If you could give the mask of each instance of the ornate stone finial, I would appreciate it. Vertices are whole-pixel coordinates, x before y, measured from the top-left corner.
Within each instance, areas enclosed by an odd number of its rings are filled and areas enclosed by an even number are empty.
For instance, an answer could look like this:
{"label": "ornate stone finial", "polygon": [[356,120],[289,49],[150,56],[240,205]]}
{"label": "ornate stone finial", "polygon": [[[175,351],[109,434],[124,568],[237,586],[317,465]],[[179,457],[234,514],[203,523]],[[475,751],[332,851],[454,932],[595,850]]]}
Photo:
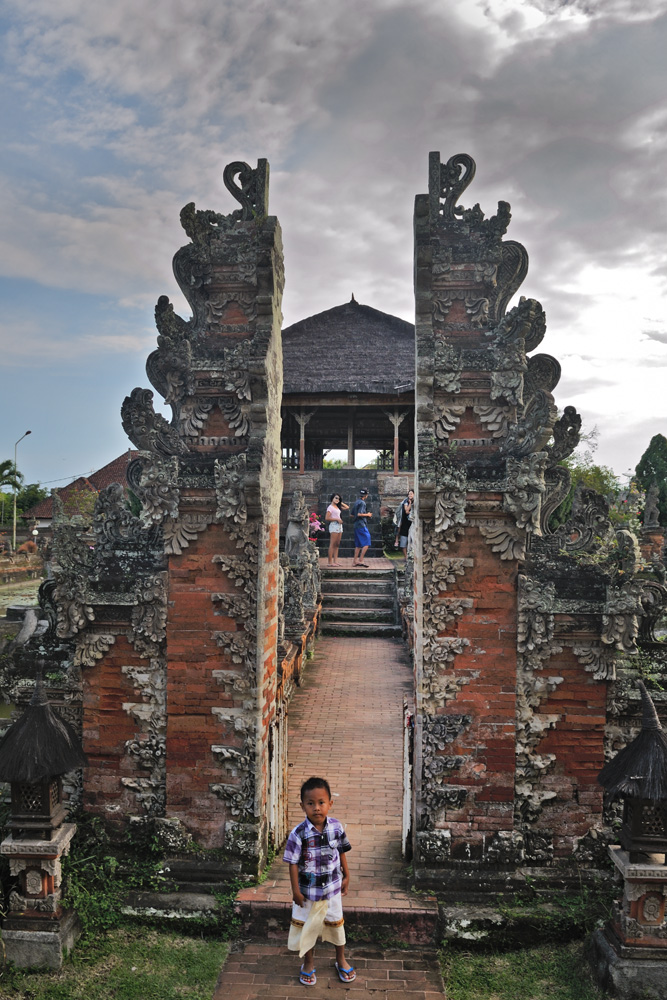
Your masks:
{"label": "ornate stone finial", "polygon": [[[245,222],[265,218],[268,214],[269,166],[267,159],[259,159],[255,170],[243,161],[235,161],[224,167],[223,180],[227,188],[236,200],[241,204],[242,208],[227,215],[223,215],[210,210],[196,210],[194,202],[188,203],[181,211],[180,221],[187,235],[196,243],[205,242],[212,234],[231,230],[239,222]],[[238,175],[240,185],[234,181]]]}
{"label": "ornate stone finial", "polygon": [[476,170],[476,164],[471,156],[464,153],[456,154],[449,159],[445,165],[440,162],[440,152],[430,152],[429,157],[429,193],[431,213],[431,218],[434,219],[441,214],[444,221],[451,222],[455,220],[455,216],[462,214],[462,209],[457,204],[458,199],[473,180]]}
{"label": "ornate stone finial", "polygon": [[[223,182],[233,196],[242,206],[241,212],[232,213],[243,221],[247,221],[268,215],[268,195],[269,165],[267,159],[258,159],[257,168],[253,169],[246,163],[242,161],[235,161],[225,166],[223,173]],[[238,175],[240,185],[235,183],[234,178]]]}

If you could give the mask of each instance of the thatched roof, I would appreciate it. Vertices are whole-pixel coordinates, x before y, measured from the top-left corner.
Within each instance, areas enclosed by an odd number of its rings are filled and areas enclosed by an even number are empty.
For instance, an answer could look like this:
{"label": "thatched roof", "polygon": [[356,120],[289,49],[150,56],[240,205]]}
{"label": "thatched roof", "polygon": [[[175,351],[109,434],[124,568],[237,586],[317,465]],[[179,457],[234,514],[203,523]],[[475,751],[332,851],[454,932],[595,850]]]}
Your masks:
{"label": "thatched roof", "polygon": [[415,332],[413,324],[357,302],[353,297],[351,301],[302,320],[283,330],[282,340],[283,344],[284,393],[372,393],[396,395],[399,390],[409,396],[414,389],[415,365]]}
{"label": "thatched roof", "polygon": [[80,743],[73,728],[58,716],[49,703],[45,693],[40,674],[30,703],[20,718],[10,726],[0,741],[0,781],[32,783],[63,774],[88,764]]}
{"label": "thatched roof", "polygon": [[642,728],[637,737],[604,766],[598,777],[598,781],[613,798],[624,796],[647,799],[653,801],[667,801],[667,736],[662,728],[654,705],[642,681],[637,681],[642,697]]}

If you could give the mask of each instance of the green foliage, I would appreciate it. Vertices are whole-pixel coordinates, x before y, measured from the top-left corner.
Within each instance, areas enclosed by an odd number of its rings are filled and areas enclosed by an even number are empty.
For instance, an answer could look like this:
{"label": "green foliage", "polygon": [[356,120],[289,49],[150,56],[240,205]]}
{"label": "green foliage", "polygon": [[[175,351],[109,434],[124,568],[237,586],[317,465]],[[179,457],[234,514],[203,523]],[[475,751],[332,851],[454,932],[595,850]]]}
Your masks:
{"label": "green foliage", "polygon": [[12,491],[20,489],[24,477],[17,469],[13,461],[8,459],[0,462],[0,489],[7,487]]}
{"label": "green foliage", "polygon": [[136,517],[140,515],[142,508],[142,504],[139,498],[132,490],[128,488],[127,493],[127,505],[131,513]]}
{"label": "green foliage", "polygon": [[33,483],[25,486],[20,489],[17,494],[17,511],[23,516],[29,513],[30,509],[42,501],[50,496],[50,491],[42,486],[38,483]]}
{"label": "green foliage", "polygon": [[346,463],[343,460],[339,459],[332,460],[324,459],[322,464],[324,470],[338,470],[344,468]]}
{"label": "green foliage", "polygon": [[134,839],[129,840],[129,850],[119,854],[114,851],[101,821],[96,817],[81,816],[77,821],[77,830],[69,856],[62,861],[65,884],[64,904],[76,910],[81,922],[84,935],[96,934],[120,925],[123,921],[122,906],[127,893],[132,890],[160,889],[166,881],[161,872],[161,862],[155,851]]}
{"label": "green foliage", "polygon": [[448,947],[442,955],[442,966],[448,1000],[552,1000],[602,1000],[604,995],[593,982],[585,957],[582,942],[561,946],[544,946],[536,948],[523,948],[512,952],[475,954]]}
{"label": "green foliage", "polygon": [[566,498],[552,515],[549,524],[552,531],[569,519],[571,515],[575,491],[579,487],[595,490],[612,503],[617,498],[621,491],[621,484],[619,478],[610,467],[594,464],[591,452],[587,451],[583,456],[574,454],[559,464],[569,469],[571,478],[571,486]]}
{"label": "green foliage", "polygon": [[659,523],[667,527],[667,438],[661,434],[656,434],[652,438],[636,467],[635,473],[637,481],[646,492],[654,481],[658,488],[658,499]]}
{"label": "green foliage", "polygon": [[79,944],[60,971],[36,973],[6,967],[0,971],[0,996],[6,1000],[131,1000],[210,1000],[222,965],[227,955],[228,945],[219,940],[184,937],[173,932],[134,926],[116,930],[103,937],[90,938]]}
{"label": "green foliage", "polygon": [[61,496],[64,514],[68,517],[77,516],[81,516],[88,524],[92,523],[93,514],[98,495],[98,491],[91,486],[84,487],[73,489],[69,494]]}

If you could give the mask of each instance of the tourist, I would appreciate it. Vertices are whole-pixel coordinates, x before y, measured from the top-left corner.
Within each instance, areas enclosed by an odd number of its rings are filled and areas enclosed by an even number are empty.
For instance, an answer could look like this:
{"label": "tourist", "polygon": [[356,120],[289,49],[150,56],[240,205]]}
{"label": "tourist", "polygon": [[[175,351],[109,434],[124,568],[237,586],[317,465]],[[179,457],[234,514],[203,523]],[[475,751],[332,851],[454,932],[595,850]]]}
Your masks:
{"label": "tourist", "polygon": [[330,540],[328,554],[328,566],[334,566],[338,565],[338,552],[343,531],[343,525],[341,517],[341,510],[349,510],[349,505],[343,503],[339,494],[335,493],[330,497],[330,502],[325,514],[325,519],[329,524]]}
{"label": "tourist", "polygon": [[349,875],[346,854],[351,846],[341,823],[328,815],[333,803],[329,783],[324,779],[312,776],[301,786],[301,806],[307,817],[288,835],[283,858],[288,863],[293,901],[288,947],[292,951],[297,951],[303,960],[300,971],[300,982],[306,986],[314,986],[317,982],[314,961],[314,946],[319,937],[334,944],[336,952],[336,967],[340,981],[347,984],[356,978],[355,968],[346,966],[344,950],[345,937],[341,895],[347,894]]}
{"label": "tourist", "polygon": [[407,558],[407,553],[409,534],[412,522],[412,515],[414,500],[414,490],[410,489],[406,497],[401,503],[397,509],[394,518],[397,530],[396,531],[395,548],[400,547],[405,558]]}
{"label": "tourist", "polygon": [[353,566],[362,566],[366,568],[369,566],[363,561],[367,550],[371,543],[371,536],[365,519],[372,517],[372,513],[366,511],[366,498],[368,495],[368,490],[362,488],[359,492],[359,498],[354,504],[349,514],[354,520],[355,552],[354,550]]}

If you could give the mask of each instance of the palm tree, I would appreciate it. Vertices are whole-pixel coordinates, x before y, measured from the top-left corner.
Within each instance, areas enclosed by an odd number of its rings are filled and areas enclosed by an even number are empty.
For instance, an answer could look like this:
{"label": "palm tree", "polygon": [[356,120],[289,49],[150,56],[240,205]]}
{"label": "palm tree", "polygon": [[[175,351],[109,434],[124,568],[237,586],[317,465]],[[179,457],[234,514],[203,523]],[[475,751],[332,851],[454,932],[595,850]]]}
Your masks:
{"label": "palm tree", "polygon": [[0,463],[0,490],[4,490],[5,487],[9,487],[12,490],[20,490],[24,478],[11,460],[5,460]]}
{"label": "palm tree", "polygon": [[[0,463],[0,493],[4,492],[4,489],[7,488],[12,491],[18,491],[21,487],[24,478],[22,474],[18,472],[14,464],[11,460],[5,460]],[[5,501],[3,496],[2,503],[2,523],[4,526],[5,518]]]}

